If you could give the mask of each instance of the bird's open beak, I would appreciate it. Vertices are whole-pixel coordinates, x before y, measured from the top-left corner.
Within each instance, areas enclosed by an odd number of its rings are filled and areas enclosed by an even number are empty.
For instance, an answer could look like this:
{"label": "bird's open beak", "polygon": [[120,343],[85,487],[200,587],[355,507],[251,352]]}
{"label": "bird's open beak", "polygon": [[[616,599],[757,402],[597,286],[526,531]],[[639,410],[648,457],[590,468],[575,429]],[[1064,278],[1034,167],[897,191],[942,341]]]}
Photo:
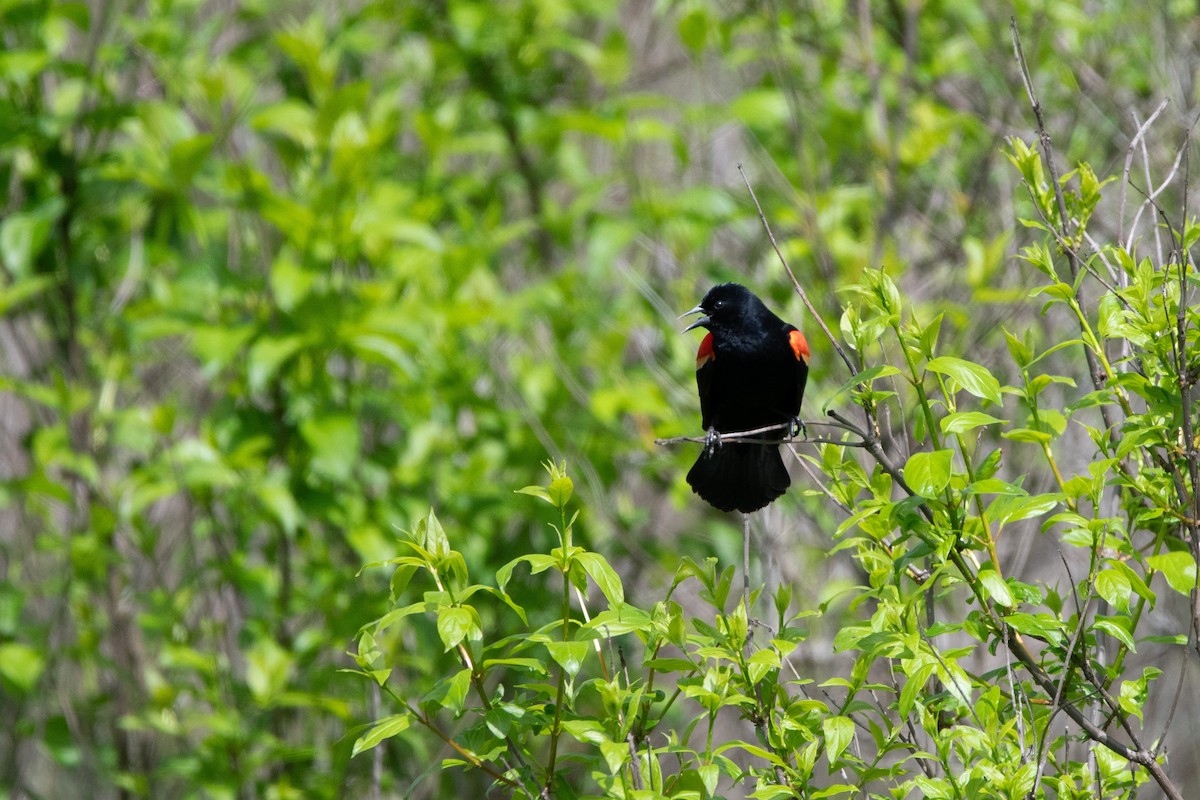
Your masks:
{"label": "bird's open beak", "polygon": [[[685,328],[683,332],[689,331],[698,327],[706,327],[710,321],[709,316],[702,316],[687,327]],[[693,314],[703,313],[704,309],[699,305],[679,316],[678,319],[682,319]]]}

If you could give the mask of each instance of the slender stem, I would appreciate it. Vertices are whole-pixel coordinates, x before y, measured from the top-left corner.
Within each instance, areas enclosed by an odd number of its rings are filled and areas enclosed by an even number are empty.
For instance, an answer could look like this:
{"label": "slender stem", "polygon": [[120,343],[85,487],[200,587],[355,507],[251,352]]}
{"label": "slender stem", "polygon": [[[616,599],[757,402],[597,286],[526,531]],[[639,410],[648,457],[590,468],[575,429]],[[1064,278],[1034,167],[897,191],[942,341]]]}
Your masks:
{"label": "slender stem", "polygon": [[[564,702],[567,676],[566,669],[560,665],[557,682],[554,719],[551,732],[550,752],[548,760],[546,782],[540,795],[544,798],[554,797],[555,771],[558,745],[561,735],[562,710]],[[560,508],[560,534],[563,553],[562,630],[562,642],[568,642],[570,635],[570,599],[571,529],[567,523],[565,508]]]}
{"label": "slender stem", "polygon": [[761,222],[776,254],[791,279],[795,289],[808,311],[817,322],[832,345],[847,367],[851,375],[856,375],[860,371],[842,347],[820,315],[816,311],[807,294],[798,280],[780,249],[756,195],[740,163],[737,167],[756,207]]}
{"label": "slender stem", "polygon": [[751,617],[750,602],[750,579],[749,575],[750,565],[750,514],[743,512],[743,598],[746,615],[748,622]]}

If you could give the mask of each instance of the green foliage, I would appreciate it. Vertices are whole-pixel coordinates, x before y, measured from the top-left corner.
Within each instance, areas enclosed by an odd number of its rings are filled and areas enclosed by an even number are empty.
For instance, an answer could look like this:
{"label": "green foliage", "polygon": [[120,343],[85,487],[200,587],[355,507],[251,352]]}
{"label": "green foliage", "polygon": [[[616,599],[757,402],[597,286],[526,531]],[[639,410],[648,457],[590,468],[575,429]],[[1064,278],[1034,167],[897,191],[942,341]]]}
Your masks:
{"label": "green foliage", "polygon": [[[851,789],[935,797],[1121,794],[1151,769],[1062,724],[1068,703],[1113,730],[1160,724],[1165,679],[1146,661],[1187,642],[1186,626],[1148,622],[1195,595],[1195,483],[1193,270],[1186,255],[1200,233],[1170,186],[1129,228],[1107,206],[1120,189],[1082,163],[1055,180],[1035,145],[1011,139],[1002,162],[997,132],[1030,128],[1002,29],[1013,11],[952,4],[628,4],[537,0],[396,4],[0,3],[0,405],[0,785],[18,796],[175,797],[482,796],[486,791],[644,796],[837,796]],[[855,452],[833,444],[802,452],[816,473],[776,506],[806,534],[812,558],[747,611],[732,591],[739,530],[685,502],[687,452],[652,445],[694,427],[693,346],[671,320],[711,278],[750,282],[808,331],[815,363],[807,408],[868,415]],[[1018,3],[1027,52],[1061,154],[1109,165],[1125,157],[1131,108],[1146,117],[1166,85],[1161,62],[1190,45],[1187,9]],[[735,168],[744,161],[785,254],[862,369],[847,377],[785,289]],[[1057,583],[1013,571],[1010,543],[1042,526],[1074,570]],[[1143,140],[1149,172],[1168,175],[1176,153],[1156,127]],[[1021,231],[1005,213],[1019,179],[1031,198]],[[1037,661],[997,664],[1021,634]]]}
{"label": "green foliage", "polygon": [[[851,553],[865,578],[832,644],[850,660],[844,674],[820,676],[801,671],[794,656],[811,642],[809,624],[828,610],[799,610],[786,583],[769,598],[756,588],[746,604],[732,594],[733,568],[684,558],[664,599],[646,611],[626,603],[617,574],[602,555],[571,547],[570,484],[563,466],[548,465],[549,483],[520,490],[559,509],[559,548],[519,556],[497,573],[497,585],[444,592],[436,559],[395,558],[399,573],[415,566],[432,574],[438,591],[414,606],[392,598],[406,618],[418,606],[427,615],[468,619],[458,598],[472,592],[514,608],[521,623],[483,636],[456,633],[457,662],[434,686],[389,688],[394,704],[463,756],[442,761],[443,771],[472,766],[517,796],[719,797],[736,792],[748,797],[1123,797],[1152,782],[1169,797],[1183,797],[1180,779],[1167,772],[1162,744],[1171,722],[1151,725],[1145,712],[1165,670],[1129,664],[1141,645],[1190,643],[1189,635],[1153,636],[1149,618],[1161,601],[1154,574],[1196,607],[1200,450],[1190,354],[1200,329],[1200,305],[1192,304],[1186,230],[1165,264],[1134,260],[1113,244],[1083,262],[1075,251],[1099,197],[1083,166],[1061,181],[1083,180],[1088,209],[1075,208],[1071,224],[1039,225],[1050,239],[1024,251],[1045,278],[1028,296],[1078,326],[1079,336],[1040,350],[1005,330],[1015,383],[1003,386],[991,368],[938,350],[941,319],[922,327],[886,271],[870,270],[848,287],[841,332],[866,367],[845,386],[866,420],[862,428],[831,410],[849,436],[801,456],[846,514],[835,549]],[[1066,588],[1011,575],[1000,542],[1029,521],[1053,542],[1066,569]],[[533,576],[561,574],[561,612],[528,619],[510,585],[516,564],[528,564]],[[358,659],[364,675],[375,676],[389,663],[383,642],[397,611],[363,628]],[[904,458],[878,438],[878,418],[888,407],[914,423],[913,450]],[[1094,452],[1071,472],[1068,420],[1084,431]],[[1036,213],[1049,220],[1065,189],[1029,186]],[[379,744],[397,725],[389,715],[359,741],[356,750]],[[1041,157],[1014,140],[1013,160],[1030,180],[1042,174],[1024,161]],[[1034,493],[1023,485],[1039,461],[1055,485]],[[492,720],[504,706],[525,710],[519,720],[498,729]],[[675,594],[694,581],[699,604],[685,608]],[[889,392],[859,390],[885,378],[901,384]],[[1001,478],[1004,460],[1022,464],[1022,474]],[[899,352],[905,369],[871,362]],[[1051,370],[1063,366],[1084,376],[1090,387]],[[774,615],[759,621],[751,609],[771,605]],[[468,678],[478,691],[466,704]],[[550,657],[527,655],[540,644]]]}

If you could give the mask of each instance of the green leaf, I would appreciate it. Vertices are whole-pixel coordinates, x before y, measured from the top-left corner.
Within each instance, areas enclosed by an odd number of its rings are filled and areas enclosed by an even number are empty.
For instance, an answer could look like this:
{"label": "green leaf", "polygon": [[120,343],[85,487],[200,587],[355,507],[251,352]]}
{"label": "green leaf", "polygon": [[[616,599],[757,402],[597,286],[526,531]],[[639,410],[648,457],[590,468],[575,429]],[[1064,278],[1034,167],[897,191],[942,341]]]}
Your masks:
{"label": "green leaf", "polygon": [[271,514],[289,536],[294,535],[301,519],[301,513],[294,497],[284,482],[284,477],[282,471],[271,475],[267,481],[257,487],[256,493],[260,501]]}
{"label": "green leaf", "polygon": [[611,605],[617,605],[623,603],[624,599],[622,583],[618,575],[602,555],[592,552],[581,552],[575,558],[601,590]]}
{"label": "green leaf", "polygon": [[312,450],[309,468],[317,476],[340,482],[349,481],[357,464],[361,461],[362,442],[358,420],[352,416],[344,414],[335,414],[307,418],[300,423],[300,433]]}
{"label": "green leaf", "polygon": [[979,571],[977,576],[986,593],[992,600],[1001,605],[1010,608],[1016,604],[1010,588],[1006,582],[994,569],[986,567]]}
{"label": "green leaf", "polygon": [[554,660],[573,679],[579,671],[592,645],[590,641],[570,641],[568,642],[546,642],[545,646]]}
{"label": "green leaf", "polygon": [[735,99],[729,107],[729,112],[747,127],[772,129],[784,123],[789,117],[789,105],[782,91],[776,88],[762,88],[748,91]]}
{"label": "green leaf", "polygon": [[567,504],[571,497],[573,492],[573,481],[568,477],[564,475],[553,479],[547,491],[547,499],[557,508],[564,508]]}
{"label": "green leaf", "polygon": [[468,607],[456,606],[444,606],[438,609],[437,628],[446,652],[458,645],[469,636],[473,639],[479,639],[482,634],[475,620],[475,616]]}
{"label": "green leaf", "polygon": [[1156,595],[1149,587],[1141,575],[1132,569],[1126,562],[1119,560],[1110,561],[1112,568],[1117,570],[1123,574],[1129,582],[1133,592],[1137,594],[1153,607],[1156,602]]}
{"label": "green leaf", "polygon": [[306,297],[317,279],[316,272],[305,269],[299,264],[290,251],[285,251],[277,256],[270,270],[270,282],[274,298],[282,310],[291,312]]}
{"label": "green leaf", "polygon": [[680,17],[678,24],[679,38],[693,54],[698,54],[704,49],[710,24],[707,10],[702,6],[692,8]]}
{"label": "green leaf", "polygon": [[294,665],[294,660],[290,652],[283,648],[272,639],[263,638],[258,640],[246,655],[246,682],[255,700],[260,706],[268,707],[274,704],[289,682]]}
{"label": "green leaf", "polygon": [[936,315],[932,321],[921,331],[918,341],[921,352],[928,358],[932,358],[940,331],[941,324],[946,312],[943,312]]}
{"label": "green leaf", "polygon": [[1130,621],[1125,617],[1106,617],[1098,616],[1092,627],[1107,633],[1111,635],[1123,644],[1132,652],[1136,652],[1135,644],[1129,628]]}
{"label": "green leaf", "polygon": [[948,356],[941,356],[928,362],[927,370],[950,376],[963,389],[976,396],[987,400],[998,405],[1002,403],[999,383],[985,367],[959,358]]}
{"label": "green leaf", "polygon": [[599,742],[600,751],[612,775],[616,775],[630,758],[630,750],[628,742],[623,741],[617,742],[605,739]]}
{"label": "green leaf", "polygon": [[943,433],[950,433],[954,434],[967,432],[981,426],[996,424],[1008,424],[1007,420],[1003,420],[982,412],[970,411],[972,412],[958,412],[947,415],[940,420],[940,426]]}
{"label": "green leaf", "polygon": [[854,736],[854,723],[850,718],[843,716],[825,717],[822,721],[822,728],[825,740],[827,758],[831,767],[836,764]]}
{"label": "green leaf", "polygon": [[1047,433],[1027,428],[1020,428],[1002,432],[1002,437],[1014,441],[1041,443],[1047,443],[1052,441],[1053,437]]}
{"label": "green leaf", "polygon": [[436,515],[434,509],[430,508],[428,515],[420,521],[418,526],[419,540],[423,547],[439,561],[448,558],[452,552],[449,541],[444,529]]}
{"label": "green leaf", "polygon": [[497,585],[502,592],[506,587],[516,566],[523,561],[530,564],[532,574],[537,574],[558,564],[555,558],[547,554],[529,554],[516,558],[502,566],[497,572]]}
{"label": "green leaf", "polygon": [[[876,365],[856,374],[842,384],[833,395],[834,398],[860,386],[869,388],[875,380],[900,374],[900,369],[890,365]],[[826,407],[830,401],[826,400]]]}
{"label": "green leaf", "polygon": [[937,498],[948,484],[951,474],[952,451],[947,449],[930,452],[919,452],[911,455],[903,470],[904,479],[915,493],[927,498]]}
{"label": "green leaf", "polygon": [[1196,563],[1190,554],[1182,551],[1172,551],[1147,557],[1147,563],[1151,568],[1162,573],[1170,587],[1181,594],[1189,595],[1191,591],[1197,587],[1197,580]]}
{"label": "green leaf", "polygon": [[901,715],[906,717],[912,709],[917,697],[924,694],[924,689],[929,677],[936,668],[936,663],[930,662],[919,666],[908,676],[898,701],[898,710]]}
{"label": "green leaf", "polygon": [[470,687],[472,672],[470,668],[463,668],[455,673],[451,678],[440,680],[422,701],[423,705],[429,702],[433,702],[457,713],[463,710],[467,694]]}
{"label": "green leaf", "polygon": [[1004,621],[1015,630],[1023,634],[1042,639],[1051,644],[1055,644],[1063,638],[1064,626],[1061,620],[1047,613],[1037,614],[1036,615],[1023,612],[1004,614]]}
{"label": "green leaf", "polygon": [[1097,573],[1094,584],[1097,594],[1115,608],[1122,610],[1128,610],[1132,591],[1132,585],[1125,574],[1115,569],[1104,569]]}
{"label": "green leaf", "polygon": [[1017,366],[1023,369],[1031,363],[1033,357],[1031,349],[1027,344],[1006,329],[1005,330],[1005,335],[1008,348]]}
{"label": "green leaf", "polygon": [[988,516],[996,523],[1002,525],[1043,515],[1054,509],[1061,501],[1061,497],[1057,494],[1024,495],[1020,494],[1001,494],[988,507]]}
{"label": "green leaf", "polygon": [[708,764],[697,767],[697,772],[703,784],[708,797],[715,797],[717,792],[717,788],[720,772],[718,764]]}
{"label": "green leaf", "polygon": [[288,336],[284,337],[264,336],[254,343],[249,352],[247,359],[247,376],[251,391],[258,393],[263,392],[280,367],[298,352],[305,342],[302,336]]}
{"label": "green leaf", "polygon": [[1121,328],[1124,323],[1123,309],[1117,296],[1111,292],[1106,292],[1100,299],[1098,307],[1098,323],[1097,330],[1104,337],[1121,336]]}
{"label": "green leaf", "polygon": [[51,287],[55,284],[54,277],[47,275],[36,275],[20,278],[10,285],[0,287],[0,318],[6,315],[14,309],[20,307],[25,301],[37,296]]}
{"label": "green leaf", "polygon": [[513,491],[517,493],[523,494],[539,498],[551,504],[555,502],[551,497],[546,488],[538,485],[530,485]]}
{"label": "green leaf", "polygon": [[356,740],[352,749],[352,757],[356,756],[363,751],[371,749],[381,742],[402,732],[410,726],[412,719],[408,713],[401,713],[380,719],[368,733]]}
{"label": "green leaf", "polygon": [[21,642],[8,642],[0,646],[0,675],[12,682],[19,690],[26,693],[32,691],[37,684],[45,668],[45,660],[37,650]]}
{"label": "green leaf", "polygon": [[48,243],[52,227],[64,208],[63,202],[57,199],[53,202],[45,203],[31,211],[20,211],[9,214],[0,222],[0,260],[16,277],[25,277],[31,273],[34,262]]}

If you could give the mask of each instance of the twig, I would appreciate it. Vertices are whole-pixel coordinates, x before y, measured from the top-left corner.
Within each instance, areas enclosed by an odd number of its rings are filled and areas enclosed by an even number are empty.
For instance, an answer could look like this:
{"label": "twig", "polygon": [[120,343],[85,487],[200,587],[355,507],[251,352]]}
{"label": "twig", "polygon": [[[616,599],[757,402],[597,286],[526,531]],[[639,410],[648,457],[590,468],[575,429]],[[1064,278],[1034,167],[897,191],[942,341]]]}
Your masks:
{"label": "twig", "polygon": [[[1118,218],[1118,233],[1117,240],[1120,247],[1128,249],[1128,243],[1125,236],[1124,226],[1127,191],[1130,180],[1130,174],[1135,150],[1152,123],[1168,105],[1169,101],[1165,98],[1147,120],[1140,125],[1135,135],[1129,144],[1124,165],[1122,189],[1120,199]],[[1136,229],[1131,229],[1130,234],[1134,234]]]}
{"label": "twig", "polygon": [[[1010,20],[1010,30],[1014,48],[1014,52],[1025,89],[1037,122],[1037,136],[1044,155],[1060,216],[1060,221],[1064,235],[1069,235],[1069,218],[1057,168],[1054,160],[1051,139],[1045,125],[1043,110],[1036,94],[1020,40],[1015,15]],[[1077,274],[1078,264],[1075,256],[1069,253],[1069,261],[1073,281]]]}
{"label": "twig", "polygon": [[[750,578],[749,574],[750,562],[750,513],[743,513],[743,603],[748,623],[752,618],[750,606]],[[752,637],[748,633],[747,640],[747,648]]]}
{"label": "twig", "polygon": [[851,375],[857,375],[861,370],[856,367],[808,298],[807,294],[799,282],[779,247],[760,204],[741,164],[737,163],[737,167],[756,207],[758,214],[774,250],[792,281],[795,288],[806,308],[822,329],[825,335],[848,368]]}
{"label": "twig", "polygon": [[[799,438],[787,436],[777,439],[757,438],[760,434],[789,429],[791,423],[782,423],[749,430],[720,434],[720,444],[754,444],[759,445],[782,444],[828,444],[851,447],[865,447],[862,442],[849,442],[824,438]],[[706,444],[709,438],[702,436],[678,436],[674,437],[655,439],[655,444],[662,446],[688,442]],[[815,421],[803,422],[804,426],[818,426],[848,429],[843,425]],[[857,432],[856,428],[850,432]]]}

